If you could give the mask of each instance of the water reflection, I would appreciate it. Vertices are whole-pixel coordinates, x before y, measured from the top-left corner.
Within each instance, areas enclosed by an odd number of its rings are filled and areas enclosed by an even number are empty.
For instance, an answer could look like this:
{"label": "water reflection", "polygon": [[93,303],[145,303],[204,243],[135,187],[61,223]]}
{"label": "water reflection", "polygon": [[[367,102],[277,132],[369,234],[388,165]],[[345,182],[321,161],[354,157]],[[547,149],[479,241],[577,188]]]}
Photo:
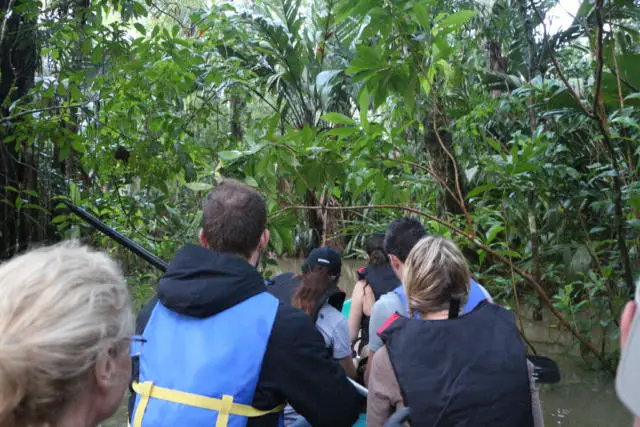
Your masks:
{"label": "water reflection", "polygon": [[[362,260],[344,260],[343,262],[341,274],[339,282],[339,286],[350,296],[355,284],[357,280],[357,269],[367,264]],[[301,273],[301,267],[304,261],[301,259],[284,259],[278,261],[278,266],[269,267],[269,269],[274,275],[282,273],[291,272],[298,274]]]}

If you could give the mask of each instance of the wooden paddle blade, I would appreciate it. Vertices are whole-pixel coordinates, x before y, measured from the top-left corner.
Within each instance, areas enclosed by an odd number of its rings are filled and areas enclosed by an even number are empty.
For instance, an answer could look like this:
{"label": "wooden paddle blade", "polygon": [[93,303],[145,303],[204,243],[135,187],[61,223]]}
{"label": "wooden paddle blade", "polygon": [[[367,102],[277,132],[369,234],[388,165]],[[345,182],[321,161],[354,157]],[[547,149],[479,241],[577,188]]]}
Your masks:
{"label": "wooden paddle blade", "polygon": [[536,378],[536,382],[543,384],[554,384],[560,382],[561,378],[559,367],[555,361],[545,356],[536,356],[530,355],[526,357],[534,366],[534,371]]}
{"label": "wooden paddle blade", "polygon": [[410,408],[406,407],[397,410],[387,421],[384,425],[384,427],[404,427],[404,422],[411,422],[411,412]]}

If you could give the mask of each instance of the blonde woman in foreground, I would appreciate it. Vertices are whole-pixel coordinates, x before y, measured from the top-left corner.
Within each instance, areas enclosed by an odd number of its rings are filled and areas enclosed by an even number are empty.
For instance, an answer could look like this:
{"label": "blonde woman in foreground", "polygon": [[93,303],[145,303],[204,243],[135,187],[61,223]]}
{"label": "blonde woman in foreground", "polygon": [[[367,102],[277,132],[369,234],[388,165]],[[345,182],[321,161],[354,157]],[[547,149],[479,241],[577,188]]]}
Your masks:
{"label": "blonde woman in foreground", "polygon": [[95,427],[98,423],[112,415],[120,404],[130,378],[130,348],[134,326],[130,297],[122,274],[115,262],[106,255],[83,246],[68,243],[34,250],[0,265],[0,406],[0,427]]}
{"label": "blonde woman in foreground", "polygon": [[470,274],[464,255],[454,243],[444,238],[428,236],[419,241],[411,251],[405,263],[403,281],[409,304],[410,319],[396,315],[390,318],[379,333],[385,344],[374,356],[369,385],[367,416],[367,426],[382,426],[395,409],[406,406],[411,407],[412,427],[443,426],[542,427],[542,417],[535,381],[531,377],[533,369],[527,362],[524,346],[515,323],[513,314],[500,306],[482,301],[473,311],[460,315],[469,293]]}

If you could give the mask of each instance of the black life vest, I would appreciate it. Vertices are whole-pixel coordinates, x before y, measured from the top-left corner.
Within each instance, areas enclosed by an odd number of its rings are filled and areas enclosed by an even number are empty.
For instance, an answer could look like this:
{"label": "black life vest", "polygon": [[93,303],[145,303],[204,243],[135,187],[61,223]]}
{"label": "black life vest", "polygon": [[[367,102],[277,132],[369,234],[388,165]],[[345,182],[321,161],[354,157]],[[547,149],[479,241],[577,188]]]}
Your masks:
{"label": "black life vest", "polygon": [[[390,264],[386,264],[381,266],[373,265],[369,265],[356,271],[360,280],[364,280],[368,283],[372,290],[376,301],[384,294],[392,291],[402,284],[397,277]],[[362,313],[360,324],[361,335],[360,336],[360,342],[358,348],[359,353],[364,346],[368,344],[369,340],[369,329],[370,317]]]}
{"label": "black life vest", "polygon": [[[266,282],[266,290],[271,294],[277,298],[284,304],[291,305],[293,297],[297,288],[301,282],[301,277],[292,273],[284,273],[275,276]],[[317,301],[315,313],[314,322],[317,321],[318,314],[320,309],[323,305],[328,303],[339,311],[341,311],[347,294],[336,286],[331,286]]]}
{"label": "black life vest", "polygon": [[384,294],[390,292],[402,284],[397,277],[390,264],[380,265],[369,265],[358,271],[358,275],[361,280],[365,280],[371,287],[376,301]]}
{"label": "black life vest", "polygon": [[429,321],[410,319],[396,315],[388,321],[388,325],[380,334],[387,347],[391,361],[401,389],[405,405],[411,408],[412,427],[533,427],[533,420],[526,354],[512,313],[494,304],[482,303],[475,310],[456,319]]}

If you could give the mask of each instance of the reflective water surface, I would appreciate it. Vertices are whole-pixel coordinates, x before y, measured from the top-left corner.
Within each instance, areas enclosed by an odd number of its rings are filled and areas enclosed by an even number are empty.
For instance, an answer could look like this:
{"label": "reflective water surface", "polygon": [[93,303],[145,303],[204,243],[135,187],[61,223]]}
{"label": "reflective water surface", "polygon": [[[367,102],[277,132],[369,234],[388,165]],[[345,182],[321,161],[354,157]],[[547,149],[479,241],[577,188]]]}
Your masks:
{"label": "reflective water surface", "polygon": [[[580,358],[575,356],[568,356],[568,350],[554,340],[547,345],[535,343],[539,354],[549,356],[558,362],[562,375],[562,380],[559,384],[541,386],[541,396],[546,426],[587,427],[631,427],[632,423],[631,417],[623,406],[619,403],[615,394],[613,378],[609,375],[588,369]],[[344,262],[340,285],[349,295],[356,280],[356,269],[365,262],[348,260]],[[299,272],[302,261],[294,259],[280,260],[277,269],[273,268],[274,273],[293,271]],[[103,427],[126,427],[126,407],[123,405],[113,418],[103,423]],[[543,326],[527,322],[524,329],[528,335],[537,337],[536,342],[544,341],[542,337],[550,335]],[[570,337],[562,337],[561,341],[570,342]]]}

